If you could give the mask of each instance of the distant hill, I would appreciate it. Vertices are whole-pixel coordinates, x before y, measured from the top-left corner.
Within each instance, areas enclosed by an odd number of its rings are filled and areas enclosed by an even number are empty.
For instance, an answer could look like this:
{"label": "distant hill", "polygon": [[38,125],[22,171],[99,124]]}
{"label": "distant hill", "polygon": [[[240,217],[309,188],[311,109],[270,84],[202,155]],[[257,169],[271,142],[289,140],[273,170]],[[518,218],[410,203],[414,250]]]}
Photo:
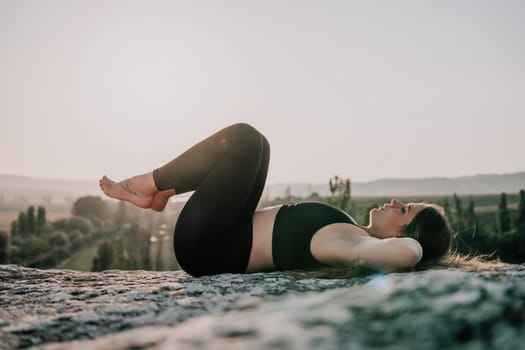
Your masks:
{"label": "distant hill", "polygon": [[[461,194],[491,194],[504,192],[509,193],[516,193],[525,188],[525,172],[517,172],[519,173],[478,175],[450,178],[438,177],[415,179],[380,179],[368,182],[356,182],[352,183],[352,196],[358,197],[363,196],[395,196],[450,195],[454,193]],[[284,183],[271,185],[266,189],[266,194],[269,198],[273,198],[277,196],[283,196],[288,187],[292,195],[300,196],[304,197],[315,191],[322,196],[329,194],[328,179],[325,184],[290,184]]]}
{"label": "distant hill", "polygon": [[[358,182],[352,183],[352,196],[408,196],[465,194],[491,194],[504,192],[511,193],[517,193],[521,189],[525,189],[525,172],[518,173],[478,175],[451,178],[439,177],[415,179],[381,179],[368,182]],[[37,178],[15,175],[0,175],[0,203],[15,202],[46,203],[70,203],[75,199],[81,196],[92,195],[103,195],[98,186],[98,180],[89,181],[81,180],[68,180]],[[264,195],[271,199],[279,196],[283,196],[288,188],[293,195],[304,197],[315,191],[322,196],[329,194],[328,183],[317,184],[279,183],[267,185]]]}
{"label": "distant hill", "polygon": [[103,194],[98,187],[98,180],[90,181],[38,178],[16,175],[4,175],[0,174],[0,202],[26,202],[38,204],[70,204],[78,197],[89,195],[98,195]]}

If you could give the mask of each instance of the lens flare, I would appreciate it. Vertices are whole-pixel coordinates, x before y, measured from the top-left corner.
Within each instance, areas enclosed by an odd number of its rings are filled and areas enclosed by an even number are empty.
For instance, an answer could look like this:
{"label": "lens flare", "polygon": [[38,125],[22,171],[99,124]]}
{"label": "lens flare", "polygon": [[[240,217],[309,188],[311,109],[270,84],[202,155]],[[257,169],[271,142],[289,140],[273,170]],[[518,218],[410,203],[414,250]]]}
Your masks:
{"label": "lens flare", "polygon": [[374,275],[370,281],[366,283],[366,286],[370,287],[374,290],[379,292],[386,293],[390,292],[391,288],[391,282],[387,274],[380,272],[379,272],[375,274]]}

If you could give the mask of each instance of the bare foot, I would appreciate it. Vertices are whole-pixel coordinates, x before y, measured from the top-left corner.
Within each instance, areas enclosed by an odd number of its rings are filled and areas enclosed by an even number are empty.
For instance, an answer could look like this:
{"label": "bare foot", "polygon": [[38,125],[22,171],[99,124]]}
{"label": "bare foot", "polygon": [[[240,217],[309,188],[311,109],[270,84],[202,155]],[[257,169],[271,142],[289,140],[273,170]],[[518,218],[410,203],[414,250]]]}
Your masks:
{"label": "bare foot", "polygon": [[148,193],[141,193],[133,189],[133,178],[124,180],[120,182],[115,182],[110,179],[106,176],[103,176],[103,178],[99,180],[99,185],[102,190],[107,196],[120,200],[127,201],[141,208],[150,208],[152,202],[154,197],[154,192],[148,191]]}

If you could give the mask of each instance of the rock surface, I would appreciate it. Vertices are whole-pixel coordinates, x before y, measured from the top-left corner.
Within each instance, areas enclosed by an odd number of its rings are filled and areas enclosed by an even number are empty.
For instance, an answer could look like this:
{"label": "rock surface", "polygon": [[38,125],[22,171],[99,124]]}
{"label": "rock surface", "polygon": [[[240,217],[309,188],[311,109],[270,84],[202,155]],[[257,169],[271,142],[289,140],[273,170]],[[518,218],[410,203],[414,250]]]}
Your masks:
{"label": "rock surface", "polygon": [[0,265],[0,348],[85,349],[315,349],[525,349],[525,265],[494,272],[468,272],[452,269],[390,274],[373,274],[351,279],[295,279],[283,273],[231,274],[194,278],[182,272],[124,271],[111,270],[99,273],[89,273],[66,270],[40,270],[11,265]]}

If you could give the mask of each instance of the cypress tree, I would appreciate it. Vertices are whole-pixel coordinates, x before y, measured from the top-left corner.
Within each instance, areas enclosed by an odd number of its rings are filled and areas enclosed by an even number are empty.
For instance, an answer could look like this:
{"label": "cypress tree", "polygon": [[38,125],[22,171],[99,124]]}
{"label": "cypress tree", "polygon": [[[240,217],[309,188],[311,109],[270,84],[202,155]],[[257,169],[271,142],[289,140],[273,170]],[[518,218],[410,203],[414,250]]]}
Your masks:
{"label": "cypress tree", "polygon": [[334,197],[338,187],[339,178],[337,175],[335,176],[329,180],[329,187],[332,197]]}
{"label": "cypress tree", "polygon": [[18,222],[18,233],[23,234],[29,233],[28,232],[28,223],[27,216],[25,212],[21,212],[19,213]]}
{"label": "cypress tree", "polygon": [[507,193],[503,192],[500,197],[499,204],[498,202],[497,218],[499,234],[501,235],[505,232],[511,229],[510,221],[510,218],[507,206],[506,194]]}
{"label": "cypress tree", "polygon": [[43,232],[45,228],[46,222],[46,211],[44,207],[40,206],[39,205],[37,212],[36,230],[39,234]]}
{"label": "cypress tree", "polygon": [[453,198],[455,206],[455,210],[454,221],[456,229],[456,231],[460,231],[463,229],[464,223],[464,219],[462,205],[460,198],[458,197],[456,193],[454,193]]}
{"label": "cypress tree", "polygon": [[28,225],[27,228],[29,233],[34,234],[35,232],[35,211],[33,206],[30,206],[27,211],[27,221]]}
{"label": "cypress tree", "polygon": [[518,210],[517,216],[516,227],[518,227],[523,224],[525,224],[525,192],[522,188],[519,193],[519,197]]}
{"label": "cypress tree", "polygon": [[469,230],[471,230],[475,233],[478,225],[478,221],[477,217],[475,213],[474,204],[472,197],[470,197],[469,204],[466,215],[466,224]]}
{"label": "cypress tree", "polygon": [[0,231],[0,264],[4,264],[8,263],[9,257],[9,237],[8,233],[4,231]]}
{"label": "cypress tree", "polygon": [[350,179],[346,179],[344,182],[344,191],[342,197],[343,210],[347,211],[347,213],[350,209],[349,204],[350,206],[351,192],[351,183]]}
{"label": "cypress tree", "polygon": [[351,183],[350,179],[344,180],[337,175],[329,180],[329,186],[331,194],[330,204],[335,206],[342,210],[347,212],[350,210],[351,202]]}
{"label": "cypress tree", "polygon": [[450,205],[448,199],[448,197],[445,197],[443,203],[443,208],[446,214],[449,215],[450,215]]}
{"label": "cypress tree", "polygon": [[99,267],[99,261],[98,256],[96,256],[93,258],[91,271],[97,272],[95,271],[101,271],[101,269]]}
{"label": "cypress tree", "polygon": [[17,235],[18,233],[18,222],[17,220],[13,220],[11,223],[11,237],[13,237]]}
{"label": "cypress tree", "polygon": [[111,268],[115,260],[115,256],[112,244],[108,241],[104,241],[103,243],[98,246],[98,253],[93,262],[93,270],[100,271],[105,270]]}

